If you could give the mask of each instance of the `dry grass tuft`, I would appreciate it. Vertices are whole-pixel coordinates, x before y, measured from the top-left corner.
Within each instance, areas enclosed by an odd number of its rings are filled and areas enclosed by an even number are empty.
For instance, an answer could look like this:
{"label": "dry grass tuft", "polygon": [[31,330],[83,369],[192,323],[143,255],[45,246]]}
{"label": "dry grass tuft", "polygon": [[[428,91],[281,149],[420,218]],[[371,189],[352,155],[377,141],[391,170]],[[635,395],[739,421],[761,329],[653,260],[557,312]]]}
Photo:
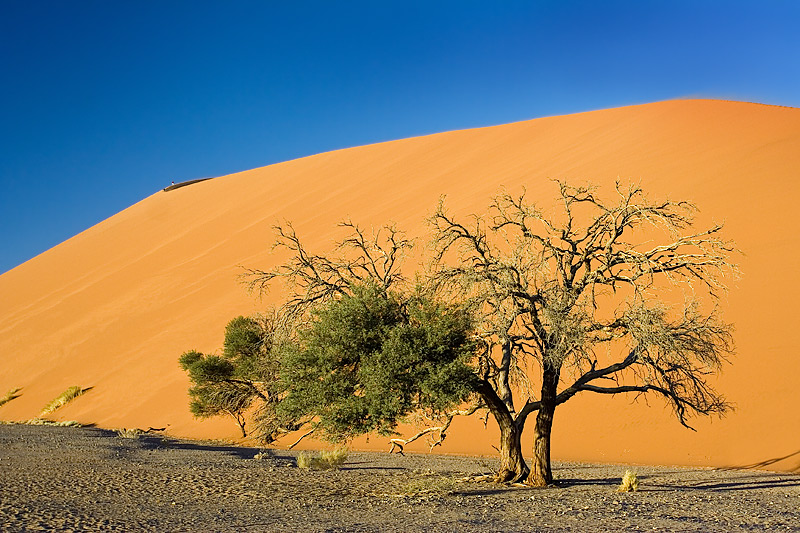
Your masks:
{"label": "dry grass tuft", "polygon": [[143,432],[136,428],[120,428],[115,430],[117,436],[121,438],[132,439],[137,439]]}
{"label": "dry grass tuft", "polygon": [[348,455],[348,451],[345,447],[341,447],[333,450],[325,450],[321,452],[320,460],[333,467],[337,467],[342,465],[347,459]]}
{"label": "dry grass tuft", "polygon": [[635,472],[628,470],[627,469],[617,490],[617,492],[634,492],[638,490],[639,480]]}
{"label": "dry grass tuft", "polygon": [[321,470],[337,468],[345,462],[348,456],[348,450],[343,447],[332,450],[325,450],[316,456],[306,452],[301,452],[297,457],[297,466],[302,469],[314,469]]}
{"label": "dry grass tuft", "polygon": [[84,393],[87,389],[83,389],[78,386],[73,386],[68,388],[44,407],[40,413],[39,417],[49,414],[62,407]]}
{"label": "dry grass tuft", "polygon": [[24,422],[24,424],[29,425],[41,425],[45,426],[66,427],[82,427],[82,424],[78,422],[73,420],[69,421],[54,421],[39,417],[31,419]]}
{"label": "dry grass tuft", "polygon": [[253,456],[253,459],[257,461],[266,460],[267,460],[273,457],[273,455],[270,451],[266,450],[262,450],[257,453]]}
{"label": "dry grass tuft", "polygon": [[312,455],[306,452],[301,452],[296,459],[297,466],[302,469],[310,469],[313,463],[313,459],[314,459]]}
{"label": "dry grass tuft", "polygon": [[21,394],[18,394],[21,388],[13,388],[7,392],[4,396],[0,397],[0,406],[1,406],[18,397]]}

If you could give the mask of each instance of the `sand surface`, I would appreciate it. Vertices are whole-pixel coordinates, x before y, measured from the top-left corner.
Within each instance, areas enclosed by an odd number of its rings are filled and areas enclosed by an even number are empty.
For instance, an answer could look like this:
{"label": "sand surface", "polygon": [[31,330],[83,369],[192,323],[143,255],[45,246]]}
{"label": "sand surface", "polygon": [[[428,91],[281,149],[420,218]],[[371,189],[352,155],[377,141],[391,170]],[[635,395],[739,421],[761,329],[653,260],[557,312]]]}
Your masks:
{"label": "sand surface", "polygon": [[[540,119],[493,127],[444,133],[326,153],[159,192],[0,276],[0,392],[22,386],[22,395],[0,408],[0,419],[19,420],[35,417],[44,404],[71,385],[93,388],[58,413],[56,418],[113,427],[167,427],[170,434],[183,437],[236,438],[238,428],[229,420],[196,421],[187,410],[187,380],[176,359],[186,349],[219,350],[224,324],[235,315],[255,313],[280,296],[279,290],[260,301],[247,293],[237,279],[243,266],[268,269],[283,259],[271,249],[273,224],[290,219],[309,248],[324,254],[339,235],[334,224],[348,217],[364,226],[393,220],[412,235],[424,235],[424,220],[443,193],[455,213],[480,212],[501,185],[514,192],[525,186],[531,197],[551,206],[556,191],[550,179],[589,180],[608,188],[616,178],[640,182],[652,195],[693,201],[701,207],[701,222],[726,221],[726,232],[745,253],[740,262],[743,274],[723,303],[726,318],[736,324],[738,353],[717,384],[738,409],[724,420],[698,421],[696,433],[682,428],[659,400],[631,405],[630,397],[579,396],[557,410],[552,447],[555,459],[662,464],[740,466],[761,463],[785,472],[800,469],[800,394],[796,393],[800,364],[795,305],[800,298],[800,284],[795,282],[799,253],[800,218],[796,215],[800,179],[800,109],[724,101],[688,100],[665,102]],[[457,422],[441,452],[488,454],[497,435],[492,423]],[[356,442],[361,449],[385,449],[384,439]],[[530,450],[530,429],[522,445]]]}
{"label": "sand surface", "polygon": [[494,532],[511,531],[800,531],[800,475],[703,469],[638,467],[639,489],[636,493],[616,493],[625,466],[558,462],[555,466],[556,487],[536,489],[477,481],[496,467],[495,460],[453,456],[374,453],[352,453],[339,470],[313,471],[297,469],[294,453],[270,450],[258,457],[259,449],[224,446],[217,443],[164,439],[154,434],[125,439],[108,430],[0,425],[0,531],[50,530],[69,531],[91,530],[381,532],[434,531]]}

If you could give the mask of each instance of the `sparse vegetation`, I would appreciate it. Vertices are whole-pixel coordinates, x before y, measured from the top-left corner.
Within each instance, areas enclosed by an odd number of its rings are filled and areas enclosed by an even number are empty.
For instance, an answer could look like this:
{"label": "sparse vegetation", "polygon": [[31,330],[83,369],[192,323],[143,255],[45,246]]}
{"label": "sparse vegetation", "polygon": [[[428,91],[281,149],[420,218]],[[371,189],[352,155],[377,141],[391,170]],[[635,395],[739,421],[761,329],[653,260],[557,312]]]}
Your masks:
{"label": "sparse vegetation", "polygon": [[0,397],[0,406],[1,406],[16,398],[20,396],[19,391],[21,391],[21,388],[11,388],[4,396]]}
{"label": "sparse vegetation", "polygon": [[51,413],[62,407],[81,395],[89,389],[83,389],[79,386],[71,386],[54,399],[43,408],[39,416],[41,417]]}
{"label": "sparse vegetation", "polygon": [[299,468],[304,469],[324,470],[337,468],[343,464],[347,460],[348,454],[347,449],[342,447],[331,450],[324,450],[317,455],[307,452],[301,452],[297,457],[296,461]]}
{"label": "sparse vegetation", "polygon": [[630,470],[626,470],[622,478],[621,483],[618,488],[616,492],[634,492],[638,490],[639,484],[639,480],[636,473]]}
{"label": "sparse vegetation", "polygon": [[36,418],[30,419],[24,422],[24,424],[29,425],[39,425],[61,427],[82,427],[82,424],[78,422],[73,420],[69,421],[54,421],[38,417]]}
{"label": "sparse vegetation", "polygon": [[120,428],[115,430],[118,437],[122,438],[131,439],[135,439],[144,433],[144,432],[136,428]]}
{"label": "sparse vegetation", "polygon": [[298,468],[303,469],[310,469],[313,463],[312,464],[313,455],[308,452],[300,452],[297,457],[296,461]]}

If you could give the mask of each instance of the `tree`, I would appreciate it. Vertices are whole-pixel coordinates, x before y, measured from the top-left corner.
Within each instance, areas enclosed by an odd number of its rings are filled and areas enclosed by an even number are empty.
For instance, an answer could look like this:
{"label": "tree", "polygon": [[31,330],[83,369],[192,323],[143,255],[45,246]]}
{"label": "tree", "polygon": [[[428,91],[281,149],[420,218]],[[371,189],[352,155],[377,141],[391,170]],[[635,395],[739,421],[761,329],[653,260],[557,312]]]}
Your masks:
{"label": "tree", "polygon": [[[649,201],[640,187],[616,187],[617,200],[609,204],[601,200],[593,187],[573,187],[559,182],[560,212],[550,217],[522,196],[500,193],[489,207],[488,217],[474,217],[470,224],[460,222],[440,204],[430,220],[435,251],[431,279],[438,291],[462,302],[480,316],[478,331],[485,345],[476,362],[477,392],[501,428],[501,465],[498,480],[524,480],[535,487],[551,483],[550,442],[555,408],[581,392],[655,394],[669,402],[681,424],[687,427],[691,415],[724,415],[731,407],[707,380],[733,351],[732,326],[721,320],[715,307],[707,308],[724,288],[724,278],[737,270],[729,259],[735,248],[719,236],[721,225],[691,233],[696,208],[687,202]],[[521,452],[520,440],[527,417],[536,412],[532,470],[528,469]],[[672,308],[656,298],[671,296],[681,286],[690,294],[683,304]],[[695,295],[703,292],[710,297],[701,302]]]}
{"label": "tree", "polygon": [[[307,424],[335,441],[371,431],[391,435],[400,421],[417,412],[442,420],[437,442],[441,442],[453,416],[487,408],[499,425],[501,465],[497,481],[524,481],[537,487],[551,483],[550,442],[556,408],[579,393],[655,395],[665,399],[686,428],[693,415],[724,415],[731,407],[709,382],[733,350],[732,326],[721,320],[715,303],[727,277],[738,272],[730,259],[734,245],[720,238],[721,225],[693,232],[695,207],[687,202],[649,201],[640,187],[616,187],[616,199],[609,203],[600,199],[595,188],[559,185],[559,210],[550,216],[520,196],[502,193],[493,200],[485,217],[476,216],[463,224],[440,204],[430,219],[434,257],[412,289],[399,268],[411,242],[391,225],[368,236],[352,222],[342,224],[351,234],[339,244],[335,257],[310,254],[289,224],[277,227],[278,243],[292,254],[286,263],[270,271],[248,270],[250,287],[262,292],[278,279],[287,280],[290,292],[285,303],[271,316],[255,360],[240,349],[224,350],[222,358],[185,354],[186,367],[205,383],[243,386],[260,403],[256,420],[261,436],[268,440]],[[521,449],[521,437],[528,417],[536,412],[532,470],[527,467]],[[428,433],[426,429],[409,439],[392,439],[399,446]],[[245,333],[241,345],[248,346],[250,337]]]}
{"label": "tree", "polygon": [[182,368],[188,372],[192,385],[189,390],[191,412],[197,417],[204,418],[225,414],[235,419],[242,432],[242,436],[246,438],[246,413],[257,404],[256,419],[261,421],[261,429],[269,427],[272,432],[261,433],[262,439],[271,443],[280,433],[294,430],[294,425],[284,420],[276,423],[275,407],[282,397],[281,383],[279,379],[278,347],[282,346],[276,320],[274,316],[259,319],[240,316],[233,319],[226,326],[222,355],[206,354],[193,350],[188,351],[181,355],[179,362]]}
{"label": "tree", "polygon": [[291,251],[290,261],[270,271],[250,270],[246,273],[252,290],[265,291],[276,278],[286,280],[290,293],[278,312],[288,330],[295,332],[294,342],[282,353],[281,378],[286,394],[276,409],[282,419],[308,425],[332,441],[347,440],[364,433],[374,432],[394,436],[396,425],[414,413],[424,413],[430,418],[442,417],[445,410],[462,404],[473,391],[471,366],[475,344],[472,334],[471,316],[456,308],[437,302],[418,287],[410,287],[400,269],[405,253],[413,245],[402,232],[389,225],[368,236],[351,221],[341,224],[350,234],[337,246],[338,258],[311,254],[303,245],[290,224],[276,227],[277,245]]}

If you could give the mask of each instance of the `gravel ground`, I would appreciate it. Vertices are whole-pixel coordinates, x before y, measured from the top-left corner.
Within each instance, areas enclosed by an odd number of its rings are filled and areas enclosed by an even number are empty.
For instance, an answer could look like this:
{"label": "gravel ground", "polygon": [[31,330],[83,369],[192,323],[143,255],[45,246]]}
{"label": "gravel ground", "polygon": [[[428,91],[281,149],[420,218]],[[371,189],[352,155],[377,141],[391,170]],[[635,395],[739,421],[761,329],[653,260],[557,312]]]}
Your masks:
{"label": "gravel ground", "polygon": [[541,489],[503,485],[477,480],[496,466],[494,459],[417,454],[353,453],[339,470],[313,471],[298,469],[293,452],[226,446],[215,443],[174,440],[151,434],[125,439],[106,429],[0,425],[0,531],[87,531],[96,530],[203,531],[356,531],[360,532],[429,531],[800,531],[800,476],[752,471],[646,467],[635,467],[641,482],[638,493],[616,493],[625,466],[555,463],[556,487]]}

